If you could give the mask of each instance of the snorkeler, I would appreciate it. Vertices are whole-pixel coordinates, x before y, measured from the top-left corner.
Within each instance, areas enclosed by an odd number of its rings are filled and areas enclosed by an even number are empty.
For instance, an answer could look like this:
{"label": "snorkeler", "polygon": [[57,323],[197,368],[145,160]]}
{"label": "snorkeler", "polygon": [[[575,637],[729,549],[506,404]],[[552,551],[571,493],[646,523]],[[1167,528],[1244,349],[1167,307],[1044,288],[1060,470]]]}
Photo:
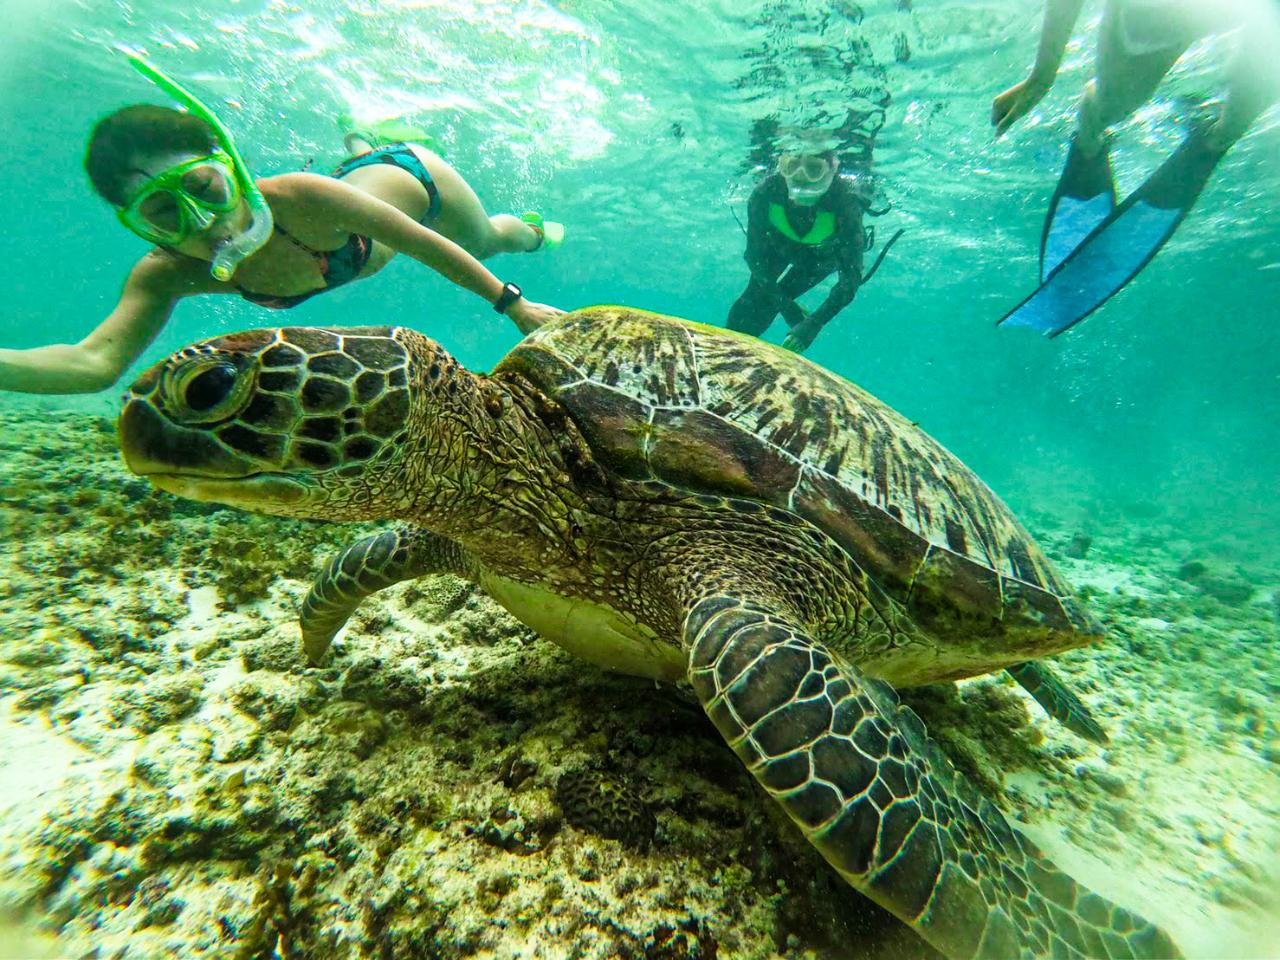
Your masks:
{"label": "snorkeler", "polygon": [[[1030,327],[1052,338],[1085,318],[1131,281],[1162,248],[1191,209],[1219,160],[1280,93],[1280,9],[1270,0],[1107,0],[1099,33],[1095,79],[1086,88],[1062,176],[1050,204],[1040,243],[1040,287],[999,323]],[[1107,142],[1107,128],[1128,117],[1151,97],[1165,75],[1196,39],[1239,29],[1238,46],[1226,72],[1226,99],[1214,117],[1206,112],[1194,119],[1182,144],[1134,193],[1117,205]],[[994,98],[991,119],[998,138],[1042,99],[1052,84],[1084,0],[1047,0],[1037,59],[1028,78]]]}
{"label": "snorkeler", "polygon": [[[780,312],[791,328],[782,346],[799,353],[808,348],[821,329],[853,300],[859,288],[879,266],[879,260],[864,279],[861,271],[866,241],[863,225],[864,202],[851,178],[839,175],[839,161],[834,150],[783,152],[776,171],[756,186],[749,199],[745,259],[751,272],[747,286],[730,310],[726,325],[731,329],[761,337]],[[809,314],[795,299],[835,272],[837,279],[824,302]],[[896,234],[880,253],[880,260],[897,238]]]}
{"label": "snorkeler", "polygon": [[131,57],[133,65],[190,111],[146,105],[127,106],[100,121],[92,133],[85,164],[95,190],[114,207],[123,225],[155,246],[132,268],[114,311],[79,343],[50,345],[24,350],[0,349],[0,390],[42,393],[93,392],[112,385],[162,329],[180,298],[201,294],[236,294],[268,308],[291,308],[313,296],[377,273],[398,253],[406,253],[485,300],[526,334],[560,313],[556,308],[524,299],[518,286],[500,281],[478,261],[496,253],[530,251],[558,243],[564,228],[535,214],[488,216],[467,182],[437,154],[415,143],[378,143],[376,132],[349,131],[346,145],[357,152],[330,176],[292,172],[255,182],[219,119],[186,90],[139,58]]}

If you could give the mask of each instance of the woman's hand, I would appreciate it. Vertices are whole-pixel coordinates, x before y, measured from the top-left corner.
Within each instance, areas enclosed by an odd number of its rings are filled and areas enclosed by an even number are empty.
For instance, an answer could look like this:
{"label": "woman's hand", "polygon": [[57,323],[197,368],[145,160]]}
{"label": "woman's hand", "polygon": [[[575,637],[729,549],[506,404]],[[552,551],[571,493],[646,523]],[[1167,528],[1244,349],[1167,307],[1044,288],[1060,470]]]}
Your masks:
{"label": "woman's hand", "polygon": [[996,128],[994,137],[999,138],[1017,121],[1037,105],[1047,93],[1052,84],[1052,78],[1044,80],[1034,71],[1027,79],[997,95],[993,100],[991,116],[991,123]]}
{"label": "woman's hand", "polygon": [[998,95],[993,101],[991,118],[997,140],[1014,123],[1037,105],[1051,87],[1062,61],[1064,52],[1082,8],[1084,0],[1046,0],[1044,17],[1035,63],[1028,78]]}
{"label": "woman's hand", "polygon": [[544,304],[527,300],[522,297],[508,307],[505,314],[513,320],[522,333],[527,335],[537,328],[563,314],[563,310]]}

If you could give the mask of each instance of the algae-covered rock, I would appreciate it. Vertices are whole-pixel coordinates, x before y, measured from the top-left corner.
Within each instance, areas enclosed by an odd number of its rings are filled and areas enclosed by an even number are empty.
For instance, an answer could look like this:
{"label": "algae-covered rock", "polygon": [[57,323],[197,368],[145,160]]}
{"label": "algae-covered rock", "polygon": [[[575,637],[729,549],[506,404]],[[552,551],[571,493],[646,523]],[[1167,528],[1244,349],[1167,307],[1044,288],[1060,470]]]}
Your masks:
{"label": "algae-covered rock", "polygon": [[388,739],[389,726],[381,712],[361,702],[345,701],[337,704],[327,713],[326,730],[331,737],[349,743],[352,752],[358,759],[366,759]]}
{"label": "algae-covered rock", "polygon": [[135,895],[138,903],[145,911],[139,922],[139,927],[152,926],[166,926],[176,922],[186,905],[182,899],[172,894],[170,881],[160,876],[151,876],[144,879],[136,888]]}
{"label": "algae-covered rock", "polygon": [[430,694],[430,674],[422,669],[420,662],[395,663],[381,657],[371,656],[358,659],[347,669],[341,680],[341,694],[344,699],[364,702],[376,706],[389,709],[413,709],[425,704]]}
{"label": "algae-covered rock", "polygon": [[34,668],[51,666],[63,662],[69,654],[66,646],[74,640],[64,631],[46,627],[41,627],[21,639],[11,637],[5,644],[4,661],[21,667]]}
{"label": "algae-covered rock", "polygon": [[299,636],[291,630],[239,643],[238,649],[244,668],[248,671],[265,670],[276,672],[299,672],[308,664],[302,651]]}
{"label": "algae-covered rock", "polygon": [[141,841],[141,853],[144,863],[153,869],[166,864],[252,858],[265,848],[277,845],[281,815],[278,800],[266,784],[256,783],[238,793],[229,795],[222,790],[208,790],[188,804],[168,811],[148,823],[148,831]]}
{"label": "algae-covered rock", "polygon": [[322,694],[306,684],[269,674],[259,674],[236,683],[228,691],[228,698],[238,710],[256,719],[264,730],[285,730],[292,726],[304,701],[311,697],[320,698]]}
{"label": "algae-covered rock", "polygon": [[1071,538],[1064,549],[1065,556],[1075,559],[1082,559],[1087,556],[1092,545],[1092,537],[1088,534],[1081,532],[1076,532]]}
{"label": "algae-covered rock", "polygon": [[1194,558],[1186,561],[1177,570],[1178,578],[1194,585],[1203,593],[1228,606],[1239,606],[1247,603],[1256,591],[1255,585],[1237,568],[1229,568],[1213,562]]}
{"label": "algae-covered rock", "polygon": [[[496,806],[483,821],[469,829],[470,833],[487,844],[508,852],[520,853],[525,855],[535,853],[542,849],[542,844],[535,831],[518,811],[501,804]],[[492,893],[498,888],[491,885],[488,892]]]}
{"label": "algae-covered rock", "polygon": [[151,732],[166,724],[173,723],[194,712],[201,703],[201,694],[204,683],[203,676],[194,672],[185,672],[174,675],[154,678],[145,684],[130,690],[120,698],[121,705],[126,712],[128,721],[143,733]]}
{"label": "algae-covered rock", "polygon": [[402,599],[406,609],[426,623],[446,623],[470,599],[477,589],[473,583],[451,575],[442,575],[426,578],[411,584],[405,588]]}
{"label": "algae-covered rock", "polygon": [[136,777],[150,786],[167,789],[178,788],[190,782],[191,771],[207,766],[214,751],[209,731],[195,727],[184,727],[172,724],[158,730],[142,742],[134,757],[132,771]]}

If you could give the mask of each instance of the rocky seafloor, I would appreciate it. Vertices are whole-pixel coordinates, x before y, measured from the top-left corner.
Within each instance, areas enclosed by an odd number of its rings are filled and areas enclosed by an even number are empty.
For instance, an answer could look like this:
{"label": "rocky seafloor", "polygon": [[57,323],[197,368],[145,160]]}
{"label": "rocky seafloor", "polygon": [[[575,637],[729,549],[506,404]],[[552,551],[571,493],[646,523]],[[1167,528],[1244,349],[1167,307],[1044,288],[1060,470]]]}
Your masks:
{"label": "rocky seafloor", "polygon": [[[324,668],[309,668],[299,655],[295,610],[324,558],[365,529],[255,517],[157,494],[120,466],[111,421],[87,415],[14,409],[0,415],[0,511],[6,543],[0,585],[0,884],[5,914],[0,956],[290,958],[845,958],[859,960],[938,957],[903,926],[844,886],[744,772],[685,689],[603,673],[534,636],[464,581],[438,576],[385,591],[362,606]],[[1012,682],[994,677],[903,693],[958,765],[1079,880],[1167,926],[1191,956],[1276,956],[1277,827],[1280,823],[1280,562],[1229,538],[1197,540],[1155,512],[1139,521],[1099,507],[1085,526],[1045,512],[1023,518],[1109,627],[1112,642],[1057,659],[1058,669],[1106,724],[1112,743],[1101,749],[1052,724]]]}

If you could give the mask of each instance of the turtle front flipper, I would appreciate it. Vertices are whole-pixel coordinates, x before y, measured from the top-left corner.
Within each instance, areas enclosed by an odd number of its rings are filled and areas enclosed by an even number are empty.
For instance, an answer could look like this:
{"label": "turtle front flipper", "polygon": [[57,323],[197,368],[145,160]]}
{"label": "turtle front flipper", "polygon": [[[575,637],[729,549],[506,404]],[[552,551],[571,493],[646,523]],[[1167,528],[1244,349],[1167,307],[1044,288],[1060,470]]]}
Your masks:
{"label": "turtle front flipper", "polygon": [[716,595],[696,603],[686,614],[683,627],[691,682],[711,720],[760,783],[802,829],[809,840],[851,885],[894,913],[950,959],[1181,957],[1169,937],[1147,921],[1085,889],[1057,868],[962,777],[928,737],[917,715],[899,704],[891,688],[833,660],[827,649],[795,624],[783,607]]}
{"label": "turtle front flipper", "polygon": [[1099,744],[1109,744],[1109,737],[1084,704],[1047,665],[1033,661],[1028,661],[1005,668],[1010,676],[1030,694],[1049,716],[1084,738]]}
{"label": "turtle front flipper", "polygon": [[301,608],[300,617],[304,651],[311,662],[316,665],[322,660],[334,637],[362,601],[371,594],[405,580],[438,573],[452,573],[467,577],[467,567],[461,547],[453,541],[418,528],[402,527],[365,538],[351,545],[331,559],[314,582]]}

